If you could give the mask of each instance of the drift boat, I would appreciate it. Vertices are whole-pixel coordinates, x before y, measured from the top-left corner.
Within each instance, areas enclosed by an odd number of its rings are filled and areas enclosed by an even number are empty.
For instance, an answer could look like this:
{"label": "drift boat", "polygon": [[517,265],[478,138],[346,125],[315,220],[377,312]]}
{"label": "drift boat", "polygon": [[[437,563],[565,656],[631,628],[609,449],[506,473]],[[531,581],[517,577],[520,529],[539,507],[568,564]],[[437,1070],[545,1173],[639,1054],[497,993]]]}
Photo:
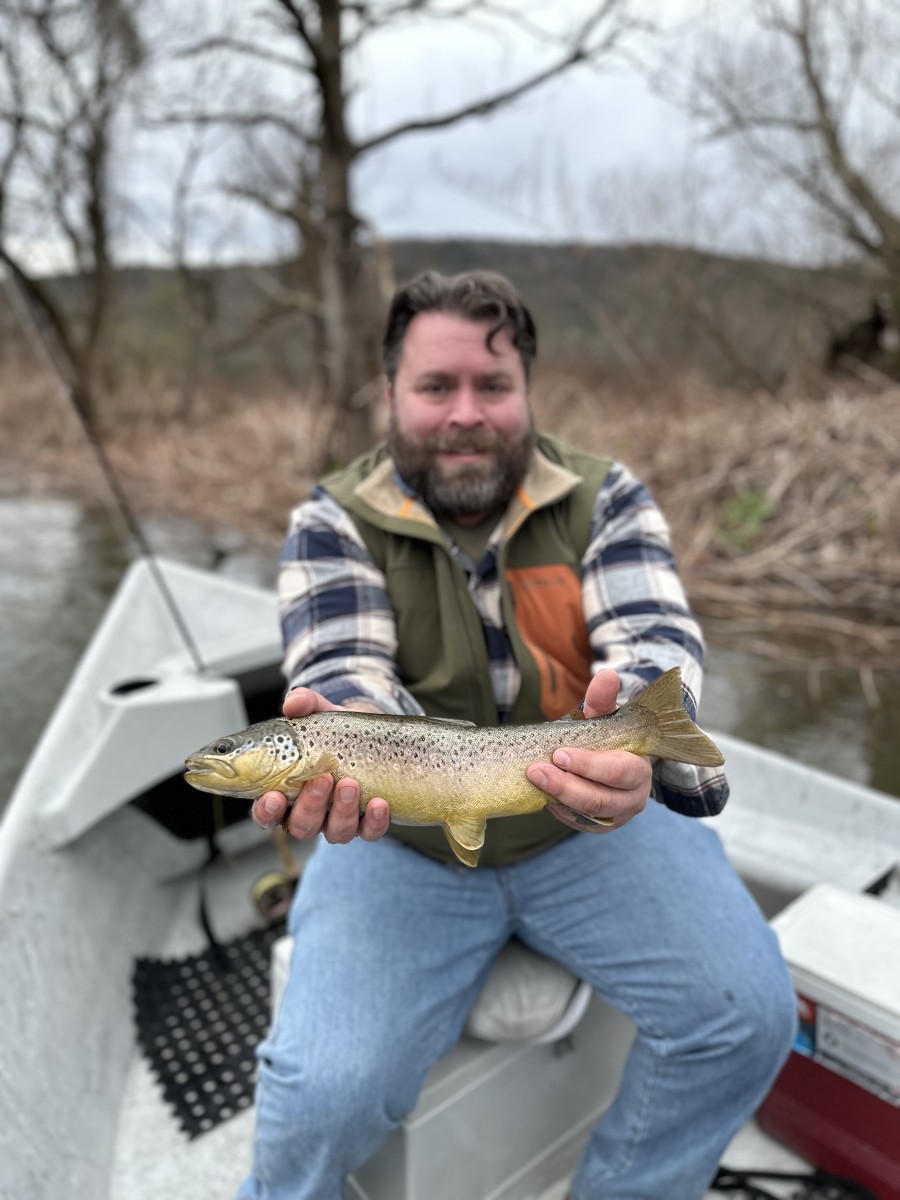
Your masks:
{"label": "drift boat", "polygon": [[[247,1169],[252,1135],[252,1050],[264,1033],[284,977],[291,946],[274,918],[294,868],[271,838],[247,819],[248,802],[199,795],[182,781],[184,755],[222,733],[280,711],[280,645],[275,594],[176,563],[143,559],[131,566],[53,714],[4,813],[0,845],[0,1196],[14,1200],[156,1200],[161,1196],[206,1200],[232,1196]],[[355,1200],[560,1200],[590,1128],[611,1100],[633,1035],[628,1021],[562,970],[512,942],[498,961],[459,1045],[432,1069],[415,1111],[347,1185]],[[714,823],[734,864],[775,926],[821,886],[899,917],[900,805],[894,799],[786,760],[730,736],[714,734],[726,757],[733,798]],[[750,1123],[724,1157],[727,1167],[808,1171],[810,1164]],[[309,849],[292,847],[297,874]]]}

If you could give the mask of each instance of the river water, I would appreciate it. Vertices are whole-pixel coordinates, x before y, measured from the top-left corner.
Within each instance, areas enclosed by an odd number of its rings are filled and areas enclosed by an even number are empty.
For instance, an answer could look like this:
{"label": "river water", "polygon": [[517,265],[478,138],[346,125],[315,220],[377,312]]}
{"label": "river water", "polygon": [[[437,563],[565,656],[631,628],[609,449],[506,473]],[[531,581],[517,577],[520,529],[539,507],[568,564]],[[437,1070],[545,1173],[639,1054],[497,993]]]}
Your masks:
{"label": "river water", "polygon": [[[105,509],[63,500],[0,498],[0,804],[2,808],[50,712],[126,566],[129,555],[115,517]],[[818,697],[803,671],[776,669],[735,649],[711,648],[701,714],[704,724],[900,797],[900,676],[878,675],[881,706],[870,710],[856,677],[850,672],[824,673]],[[170,557],[219,570],[248,581],[271,584],[274,578],[274,555],[259,553],[228,536],[212,537],[204,528],[186,520],[147,521],[144,528],[154,549]]]}

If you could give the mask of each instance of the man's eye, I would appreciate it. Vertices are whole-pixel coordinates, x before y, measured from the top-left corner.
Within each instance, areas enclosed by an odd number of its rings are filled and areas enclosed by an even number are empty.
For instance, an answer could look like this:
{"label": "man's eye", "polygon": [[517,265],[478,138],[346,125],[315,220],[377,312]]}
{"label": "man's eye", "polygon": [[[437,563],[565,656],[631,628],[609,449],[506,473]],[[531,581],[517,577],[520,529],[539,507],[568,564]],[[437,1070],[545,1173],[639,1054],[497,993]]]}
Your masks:
{"label": "man's eye", "polygon": [[441,383],[430,383],[421,386],[419,390],[421,395],[437,400],[443,400],[449,393],[448,385]]}
{"label": "man's eye", "polygon": [[481,391],[487,395],[492,396],[500,396],[504,395],[510,390],[508,384],[502,380],[487,380],[481,386]]}

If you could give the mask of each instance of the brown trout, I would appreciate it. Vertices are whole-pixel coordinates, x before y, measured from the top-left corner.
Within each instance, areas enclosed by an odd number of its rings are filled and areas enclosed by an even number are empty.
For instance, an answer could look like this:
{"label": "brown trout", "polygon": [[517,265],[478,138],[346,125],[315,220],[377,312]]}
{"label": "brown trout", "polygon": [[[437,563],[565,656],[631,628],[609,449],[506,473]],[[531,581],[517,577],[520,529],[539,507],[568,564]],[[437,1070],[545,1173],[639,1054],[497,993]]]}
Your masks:
{"label": "brown trout", "polygon": [[[597,750],[622,749],[636,754],[716,767],[725,761],[719,750],[691,719],[683,707],[680,670],[674,667],[613,714],[589,719],[567,719],[534,725],[483,727],[442,719],[357,713],[343,710],[316,713],[300,718],[276,717],[212,742],[186,760],[186,781],[199,790],[254,799],[273,789],[294,801],[304,782],[318,775],[355,778],[361,787],[360,810],[376,795],[389,803],[392,821],[399,824],[442,825],[449,844],[461,863],[475,867],[484,840],[486,819],[537,812],[553,798],[528,781],[526,769],[534,761],[548,761],[556,749],[565,746]],[[611,819],[589,818],[599,825],[612,825]]]}

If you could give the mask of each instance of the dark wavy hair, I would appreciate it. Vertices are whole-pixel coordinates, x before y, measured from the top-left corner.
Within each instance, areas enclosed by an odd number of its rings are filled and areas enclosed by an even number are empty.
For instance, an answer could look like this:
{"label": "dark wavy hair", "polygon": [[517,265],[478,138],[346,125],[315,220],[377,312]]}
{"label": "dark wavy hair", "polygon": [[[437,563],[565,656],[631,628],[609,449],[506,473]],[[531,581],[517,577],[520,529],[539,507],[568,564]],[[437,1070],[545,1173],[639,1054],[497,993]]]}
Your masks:
{"label": "dark wavy hair", "polygon": [[413,318],[422,312],[443,312],[458,315],[470,320],[492,322],[486,337],[486,347],[492,351],[492,339],[505,328],[519,354],[527,381],[537,350],[537,337],[533,318],[513,284],[499,273],[487,271],[470,271],[450,277],[434,271],[426,271],[416,276],[397,291],[390,305],[382,345],[383,368],[389,382],[394,384],[402,352],[403,339]]}

